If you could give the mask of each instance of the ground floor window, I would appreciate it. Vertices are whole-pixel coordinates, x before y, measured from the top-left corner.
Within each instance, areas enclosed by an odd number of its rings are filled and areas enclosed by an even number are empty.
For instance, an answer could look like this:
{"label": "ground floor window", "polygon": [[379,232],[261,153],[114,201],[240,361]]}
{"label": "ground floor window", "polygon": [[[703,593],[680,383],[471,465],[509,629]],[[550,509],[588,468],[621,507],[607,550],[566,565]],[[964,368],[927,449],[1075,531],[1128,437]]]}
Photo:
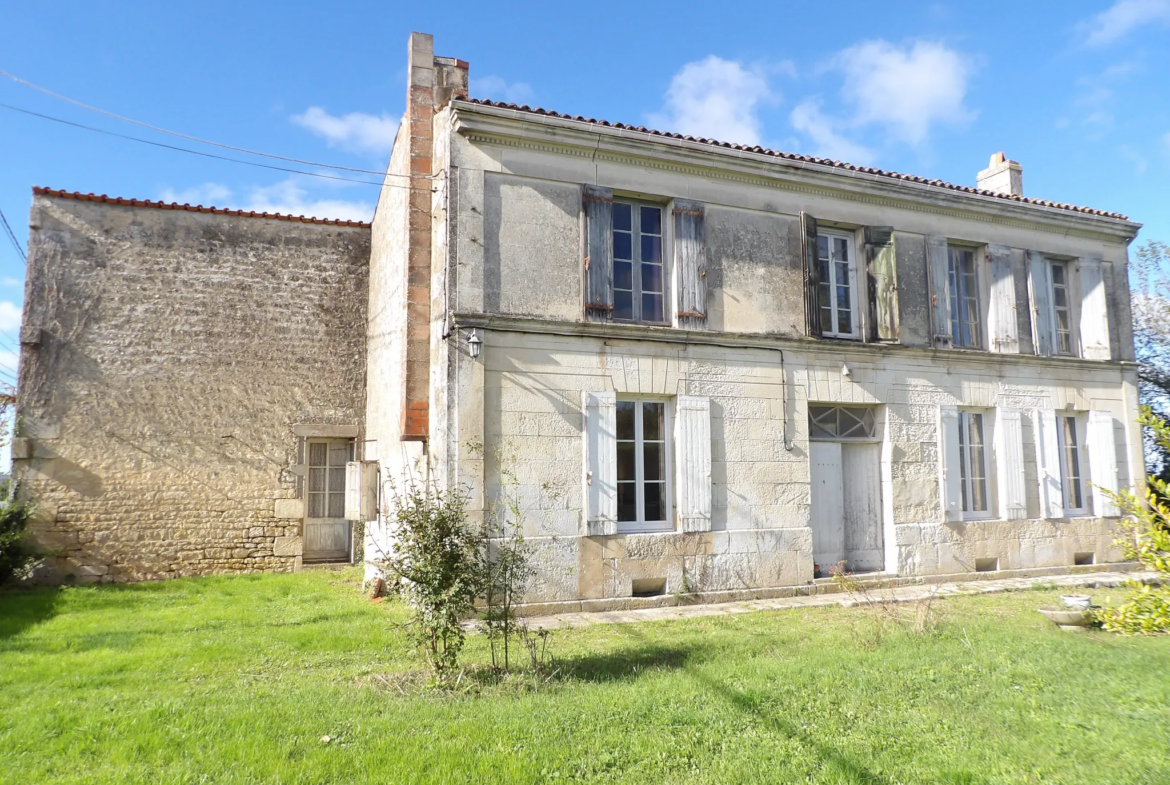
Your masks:
{"label": "ground floor window", "polygon": [[1083,442],[1083,429],[1080,425],[1080,419],[1076,414],[1065,415],[1057,415],[1057,436],[1060,459],[1061,480],[1062,484],[1064,515],[1084,514],[1086,510],[1083,489],[1081,450]]}
{"label": "ground floor window", "polygon": [[640,399],[618,399],[616,403],[617,493],[617,520],[620,527],[626,530],[637,530],[667,528],[670,524],[668,488],[669,467],[668,410],[666,402]]}
{"label": "ground floor window", "polygon": [[987,469],[987,455],[985,437],[984,416],[981,412],[961,411],[959,415],[959,444],[962,510],[967,517],[977,517],[984,516],[989,513]]}

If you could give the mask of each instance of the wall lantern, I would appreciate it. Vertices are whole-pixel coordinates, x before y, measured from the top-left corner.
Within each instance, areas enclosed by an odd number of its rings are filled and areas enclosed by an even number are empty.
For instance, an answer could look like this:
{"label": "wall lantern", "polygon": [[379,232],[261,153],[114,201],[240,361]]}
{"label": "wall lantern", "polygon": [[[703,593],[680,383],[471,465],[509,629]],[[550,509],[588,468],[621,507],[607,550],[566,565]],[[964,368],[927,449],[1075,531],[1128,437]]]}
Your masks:
{"label": "wall lantern", "polygon": [[466,339],[468,346],[470,356],[473,360],[479,357],[483,341],[477,334],[476,330],[474,328],[466,334]]}

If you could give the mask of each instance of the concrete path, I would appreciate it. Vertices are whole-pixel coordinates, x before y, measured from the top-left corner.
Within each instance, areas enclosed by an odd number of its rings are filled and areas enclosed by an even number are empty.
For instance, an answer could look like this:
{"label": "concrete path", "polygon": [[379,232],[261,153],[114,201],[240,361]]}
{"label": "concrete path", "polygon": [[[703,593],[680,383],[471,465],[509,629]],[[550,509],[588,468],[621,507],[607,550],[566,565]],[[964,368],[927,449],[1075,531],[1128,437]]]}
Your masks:
{"label": "concrete path", "polygon": [[[618,624],[741,614],[769,610],[783,610],[836,605],[850,607],[860,603],[845,593],[708,604],[684,605],[632,610],[566,614],[526,618],[530,629],[553,629],[574,628],[600,624]],[[887,589],[868,588],[870,595],[883,601],[912,602],[932,596],[943,598],[951,596],[1019,591],[1037,587],[1116,587],[1131,579],[1148,583],[1157,581],[1158,575],[1153,572],[1100,572],[1081,574],[905,586]]]}

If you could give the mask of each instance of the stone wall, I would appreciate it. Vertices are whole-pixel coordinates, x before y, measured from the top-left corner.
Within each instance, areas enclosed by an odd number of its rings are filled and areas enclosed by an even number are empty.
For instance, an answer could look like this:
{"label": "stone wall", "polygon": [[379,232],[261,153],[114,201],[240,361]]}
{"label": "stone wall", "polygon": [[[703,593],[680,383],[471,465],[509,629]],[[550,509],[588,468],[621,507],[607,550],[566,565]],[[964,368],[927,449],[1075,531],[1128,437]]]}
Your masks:
{"label": "stone wall", "polygon": [[35,539],[53,554],[43,580],[126,581],[230,571],[291,570],[300,564],[303,505],[298,499],[298,436],[321,426],[345,426],[346,433],[359,433],[365,408],[367,279],[370,240],[369,228],[97,203],[39,194],[32,209],[14,469],[24,494],[38,505]]}

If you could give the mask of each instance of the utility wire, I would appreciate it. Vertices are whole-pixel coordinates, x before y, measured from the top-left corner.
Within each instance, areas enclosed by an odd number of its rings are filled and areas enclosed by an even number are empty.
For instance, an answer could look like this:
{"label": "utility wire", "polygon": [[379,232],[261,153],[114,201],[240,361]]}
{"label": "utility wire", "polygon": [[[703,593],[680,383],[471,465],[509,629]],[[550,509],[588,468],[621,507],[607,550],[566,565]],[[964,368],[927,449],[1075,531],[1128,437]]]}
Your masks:
{"label": "utility wire", "polygon": [[113,113],[54,92],[20,78],[6,71],[0,70],[0,74],[18,83],[58,99],[121,121],[131,123],[158,132],[200,143],[234,151],[298,164],[382,176],[385,172],[320,163],[260,152],[244,148],[216,142],[162,128]]}
{"label": "utility wire", "polygon": [[4,231],[17,251],[23,263],[27,263],[27,258],[26,253],[19,242],[2,211],[0,209],[0,220],[3,224]]}
{"label": "utility wire", "polygon": [[[327,174],[310,172],[223,156],[162,143],[122,134],[73,122],[9,105],[0,103],[0,108],[6,109],[67,125],[145,144],[219,160],[279,171],[326,179],[386,187],[410,188],[405,184],[393,184],[369,181]],[[410,177],[407,175],[392,175],[403,177]],[[424,179],[433,179],[431,175]]]}

